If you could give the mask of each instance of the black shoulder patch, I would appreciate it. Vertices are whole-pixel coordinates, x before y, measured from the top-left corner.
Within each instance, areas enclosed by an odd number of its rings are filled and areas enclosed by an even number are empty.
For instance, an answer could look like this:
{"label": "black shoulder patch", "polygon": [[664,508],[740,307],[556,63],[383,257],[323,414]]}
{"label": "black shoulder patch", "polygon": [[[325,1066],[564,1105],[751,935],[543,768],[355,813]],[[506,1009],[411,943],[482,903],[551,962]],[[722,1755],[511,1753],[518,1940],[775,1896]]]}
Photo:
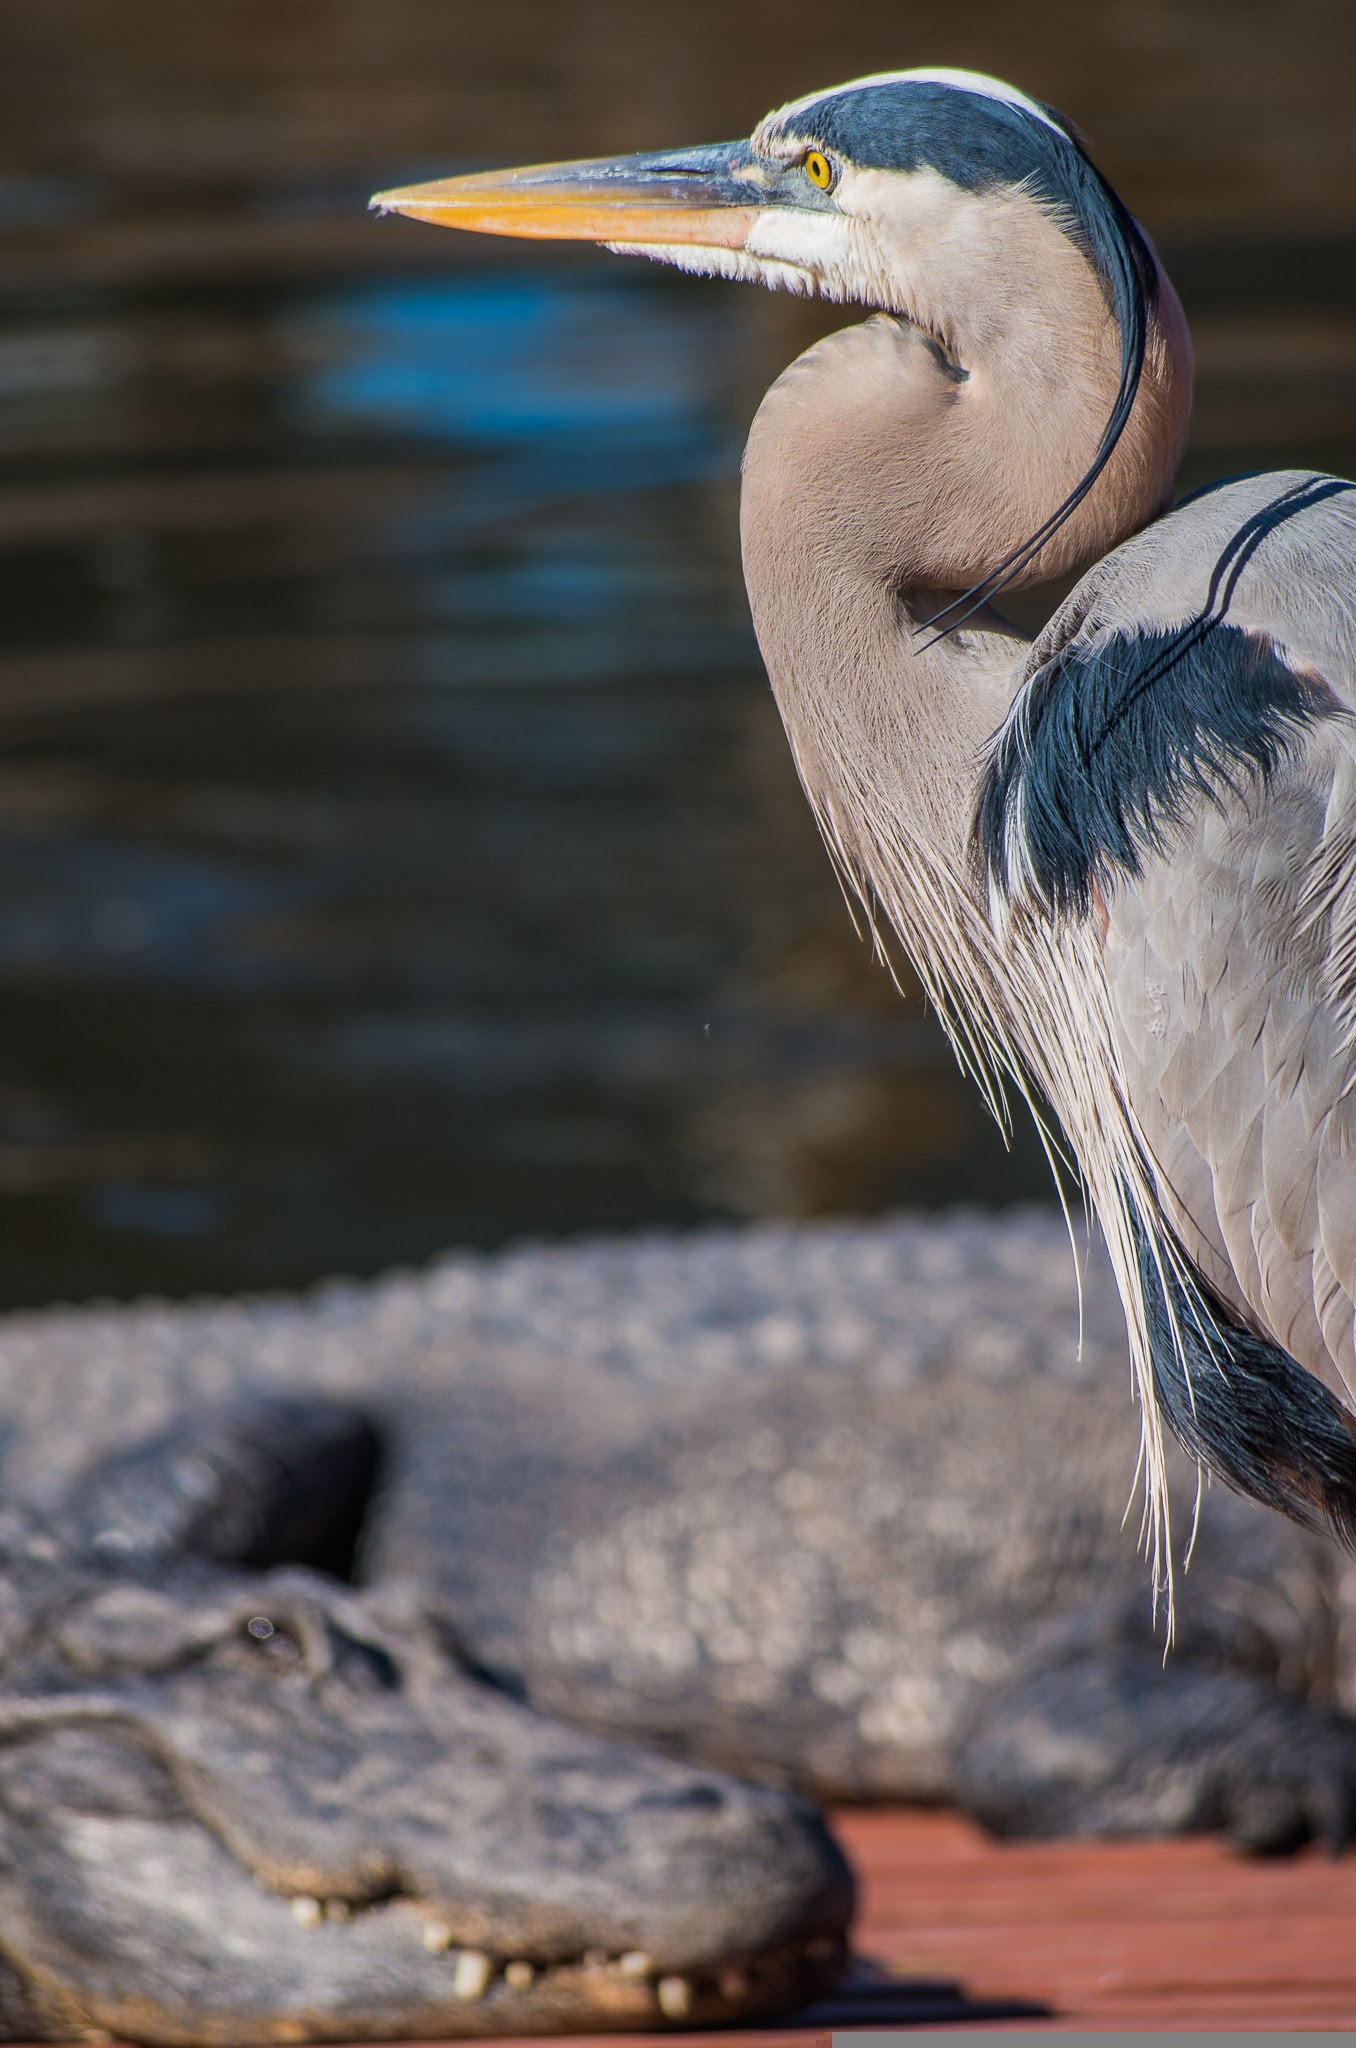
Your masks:
{"label": "black shoulder patch", "polygon": [[1322,1384],[1279,1347],[1233,1321],[1196,1275],[1187,1280],[1164,1259],[1156,1260],[1141,1226],[1137,1226],[1141,1286],[1145,1303],[1156,1401],[1164,1419],[1187,1453],[1236,1491],[1312,1529],[1334,1535],[1349,1548],[1356,1548],[1356,1421]]}
{"label": "black shoulder patch", "polygon": [[1215,800],[1253,776],[1270,777],[1305,728],[1340,708],[1321,683],[1306,684],[1280,657],[1267,639],[1216,620],[1199,620],[1171,632],[1109,631],[1062,651],[1033,677],[1002,730],[980,790],[975,822],[980,851],[990,881],[1004,896],[1012,893],[1018,863],[1033,880],[1037,896],[1055,913],[1087,914],[1094,882],[1106,890],[1119,872],[1136,876],[1146,853],[1160,850],[1168,833],[1200,799]]}

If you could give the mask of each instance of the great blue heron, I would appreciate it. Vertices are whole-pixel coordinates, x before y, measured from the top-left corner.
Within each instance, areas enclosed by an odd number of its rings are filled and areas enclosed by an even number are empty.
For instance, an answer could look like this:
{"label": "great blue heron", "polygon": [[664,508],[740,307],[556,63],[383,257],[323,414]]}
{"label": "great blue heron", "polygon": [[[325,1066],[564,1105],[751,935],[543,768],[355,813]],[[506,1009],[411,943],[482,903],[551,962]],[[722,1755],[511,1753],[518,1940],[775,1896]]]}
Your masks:
{"label": "great blue heron", "polygon": [[[876,315],[818,342],[777,380],[757,411],[744,459],[743,560],[755,626],[801,779],[835,862],[878,933],[900,937],[962,1056],[998,1108],[1005,1076],[1056,1111],[1099,1217],[1127,1311],[1155,1547],[1166,1532],[1161,1421],[1211,1470],[1247,1494],[1356,1540],[1356,1424],[1332,1388],[1356,1389],[1356,500],[1351,484],[1303,472],[1252,477],[1204,490],[1165,516],[1190,411],[1191,348],[1179,305],[1146,239],[1061,116],[1009,86],[966,71],[879,73],[781,107],[740,143],[453,178],[378,195],[376,206],[482,232],[587,239],[682,266],[873,307]],[[1079,568],[1087,573],[1032,645],[991,608],[1001,590]]]}

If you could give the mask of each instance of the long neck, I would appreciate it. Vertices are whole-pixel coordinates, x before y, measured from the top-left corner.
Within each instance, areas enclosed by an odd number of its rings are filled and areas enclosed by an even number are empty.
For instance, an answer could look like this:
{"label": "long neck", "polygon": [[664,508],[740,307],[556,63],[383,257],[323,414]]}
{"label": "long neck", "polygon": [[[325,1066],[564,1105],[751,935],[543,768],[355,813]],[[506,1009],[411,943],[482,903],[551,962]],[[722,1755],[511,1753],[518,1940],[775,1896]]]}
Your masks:
{"label": "long neck", "polygon": [[[819,345],[780,378],[759,409],[746,454],[742,515],[746,579],[759,639],[804,785],[844,877],[859,893],[875,928],[897,932],[964,1058],[1001,1115],[1004,1071],[1039,1089],[1076,1141],[1124,1303],[1143,1416],[1144,1470],[1156,1568],[1171,1577],[1162,1435],[1155,1405],[1153,1346],[1139,1265],[1140,1220],[1155,1216],[1153,1171],[1123,1079],[1097,936],[1087,925],[993,924],[978,889],[967,843],[979,762],[987,739],[1007,709],[1020,665],[1021,642],[991,618],[942,639],[917,629],[944,595],[971,587],[1037,528],[1086,470],[1110,410],[1120,370],[1118,341],[1086,264],[1048,222],[1028,220],[1030,262],[1014,286],[1011,239],[973,273],[988,325],[946,318],[949,305],[964,304],[922,260],[890,269],[909,283],[893,318],[870,320]],[[1159,512],[1171,491],[1189,409],[1190,347],[1166,279],[1137,403],[1111,462],[1038,567],[1048,574],[1086,564]],[[1042,318],[1048,303],[1059,309],[1057,328]]]}
{"label": "long neck", "polygon": [[989,960],[992,937],[972,877],[967,843],[974,791],[988,740],[1005,714],[1025,642],[994,619],[949,640],[935,640],[924,624],[947,594],[920,586],[898,592],[862,563],[835,555],[824,530],[798,510],[781,533],[757,520],[751,542],[746,521],[745,570],[759,640],[800,777],[836,867],[865,909],[883,953],[889,931],[900,938],[939,1013],[980,1078],[1019,1055],[996,1025],[1001,983]]}
{"label": "long neck", "polygon": [[[986,909],[974,891],[968,845],[973,798],[985,745],[1007,710],[1026,643],[991,612],[941,639],[925,623],[952,596],[979,580],[1039,526],[1086,470],[1112,406],[1120,370],[1119,339],[1087,262],[1056,228],[1028,207],[990,255],[1017,276],[1003,303],[969,325],[938,303],[954,280],[913,262],[907,319],[881,316],[831,336],[793,364],[764,398],[746,448],[742,502],[744,569],[756,630],[801,777],[834,856],[860,895],[897,930],[934,998],[965,1037],[965,1015],[991,1019],[1003,1006]],[[1164,508],[1175,473],[1189,405],[1190,348],[1166,279],[1138,401],[1119,446],[1091,494],[1036,564],[1044,576],[1087,564]]]}

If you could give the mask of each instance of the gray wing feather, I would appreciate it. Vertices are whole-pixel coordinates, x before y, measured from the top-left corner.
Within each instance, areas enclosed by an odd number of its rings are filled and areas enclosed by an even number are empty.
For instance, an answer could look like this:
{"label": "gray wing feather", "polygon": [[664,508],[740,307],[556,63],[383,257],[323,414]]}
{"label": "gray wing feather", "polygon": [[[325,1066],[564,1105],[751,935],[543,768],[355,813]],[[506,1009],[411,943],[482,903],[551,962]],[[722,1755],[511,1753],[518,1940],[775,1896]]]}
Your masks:
{"label": "gray wing feather", "polygon": [[[1295,832],[1296,813],[1273,784],[1265,809],[1250,818],[1239,803],[1201,812],[1193,841],[1173,848],[1178,861],[1209,876],[1210,916],[1201,920],[1171,863],[1155,863],[1136,885],[1115,892],[1104,956],[1129,1084],[1188,1248],[1224,1297],[1311,1369],[1356,1382],[1356,1167],[1351,1140],[1352,1050],[1343,1024],[1324,984],[1321,926],[1303,918],[1297,901],[1305,870]],[[1192,945],[1204,922],[1206,935],[1198,968]],[[1275,885],[1283,863],[1289,865],[1290,889]],[[1222,936],[1228,943],[1222,971],[1218,952]]]}
{"label": "gray wing feather", "polygon": [[[1224,1300],[1330,1383],[1356,1387],[1356,723],[1338,716],[1315,728],[1266,784],[1253,777],[1198,804],[1161,853],[1110,893],[1104,958],[1126,1075],[1184,1244]],[[1229,599],[1228,622],[1265,636],[1301,674],[1356,710],[1356,514],[1350,499],[1336,499],[1307,515],[1301,531],[1271,537],[1254,552]],[[1194,534],[1190,506],[1108,560],[1096,602],[1097,624],[1157,630],[1195,615],[1210,568],[1249,491],[1276,490],[1274,477],[1216,494],[1203,503]]]}

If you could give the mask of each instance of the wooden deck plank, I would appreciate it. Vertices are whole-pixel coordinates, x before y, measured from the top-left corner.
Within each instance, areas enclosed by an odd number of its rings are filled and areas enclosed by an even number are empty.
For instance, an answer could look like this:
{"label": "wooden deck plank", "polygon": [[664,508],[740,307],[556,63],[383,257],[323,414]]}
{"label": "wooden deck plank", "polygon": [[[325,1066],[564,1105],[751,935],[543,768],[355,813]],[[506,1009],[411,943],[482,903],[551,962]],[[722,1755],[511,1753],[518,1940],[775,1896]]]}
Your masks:
{"label": "wooden deck plank", "polygon": [[1337,1863],[1315,1850],[1287,1862],[1244,1860],[1219,1842],[993,1844],[954,1814],[839,1813],[838,1832],[858,1868],[863,1894],[856,1949],[901,1978],[952,1975],[972,1998],[1026,1998],[1046,2004],[1073,2026],[1345,2028],[1356,2018],[1356,1858]]}

